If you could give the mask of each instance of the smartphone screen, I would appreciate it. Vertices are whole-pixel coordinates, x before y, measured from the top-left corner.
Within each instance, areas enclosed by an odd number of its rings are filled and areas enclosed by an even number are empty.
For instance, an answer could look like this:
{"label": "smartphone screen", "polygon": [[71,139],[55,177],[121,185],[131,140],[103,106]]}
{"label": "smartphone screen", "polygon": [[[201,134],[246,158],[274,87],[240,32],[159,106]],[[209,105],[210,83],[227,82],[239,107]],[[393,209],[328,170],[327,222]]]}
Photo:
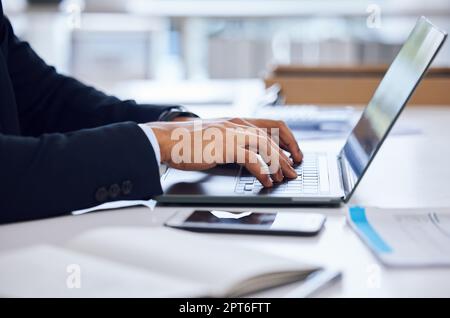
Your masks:
{"label": "smartphone screen", "polygon": [[215,211],[194,211],[185,221],[185,223],[198,223],[221,224],[244,224],[265,225],[268,229],[272,225],[276,217],[276,213],[266,213],[244,212],[230,212],[214,210]]}
{"label": "smartphone screen", "polygon": [[224,232],[255,233],[305,235],[313,235],[320,231],[325,220],[324,216],[319,214],[307,213],[285,212],[281,213],[271,212],[254,212],[250,211],[240,212],[235,212],[219,210],[201,210],[188,213],[184,213],[177,215],[166,223],[168,226],[190,230],[208,232]]}

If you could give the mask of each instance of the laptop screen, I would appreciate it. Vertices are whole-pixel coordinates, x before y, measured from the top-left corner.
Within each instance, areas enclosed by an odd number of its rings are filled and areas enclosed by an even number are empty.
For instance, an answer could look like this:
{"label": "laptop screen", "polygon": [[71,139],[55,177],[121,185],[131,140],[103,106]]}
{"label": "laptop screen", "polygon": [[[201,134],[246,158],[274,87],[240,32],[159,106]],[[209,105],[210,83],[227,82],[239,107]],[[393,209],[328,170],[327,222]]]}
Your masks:
{"label": "laptop screen", "polygon": [[347,140],[340,154],[344,166],[344,182],[347,178],[346,201],[350,197],[380,146],[423,75],[439,50],[447,35],[435,27],[426,19],[422,17],[418,21],[411,34],[390,66],[368,105]]}

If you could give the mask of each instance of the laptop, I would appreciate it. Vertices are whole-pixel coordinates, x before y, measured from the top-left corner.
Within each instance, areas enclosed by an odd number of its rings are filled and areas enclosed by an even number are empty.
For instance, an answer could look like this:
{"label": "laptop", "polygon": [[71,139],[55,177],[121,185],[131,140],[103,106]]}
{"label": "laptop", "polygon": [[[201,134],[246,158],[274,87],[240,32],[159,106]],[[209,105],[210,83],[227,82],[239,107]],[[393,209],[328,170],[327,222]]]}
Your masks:
{"label": "laptop", "polygon": [[256,205],[261,204],[304,205],[337,205],[350,199],[392,127],[444,42],[447,34],[436,27],[425,18],[421,17],[386,73],[357,123],[349,135],[342,149],[337,153],[305,153],[303,161],[297,168],[298,176],[295,180],[286,181],[268,189],[262,187],[259,181],[238,165],[224,165],[205,171],[181,171],[170,168],[165,172],[161,179],[164,194],[156,198],[158,202],[166,203],[209,204],[247,204]]}

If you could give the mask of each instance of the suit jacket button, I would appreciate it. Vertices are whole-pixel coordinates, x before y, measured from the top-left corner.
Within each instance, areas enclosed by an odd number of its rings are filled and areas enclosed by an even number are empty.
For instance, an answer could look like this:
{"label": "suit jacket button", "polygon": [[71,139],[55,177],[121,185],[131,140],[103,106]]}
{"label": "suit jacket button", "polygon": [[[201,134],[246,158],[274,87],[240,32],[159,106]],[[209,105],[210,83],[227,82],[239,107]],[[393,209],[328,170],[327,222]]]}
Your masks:
{"label": "suit jacket button", "polygon": [[107,200],[108,196],[108,192],[105,187],[102,187],[98,189],[95,194],[95,199],[99,202],[103,202]]}
{"label": "suit jacket button", "polygon": [[109,188],[109,197],[113,199],[117,197],[120,193],[120,188],[118,184],[112,184]]}
{"label": "suit jacket button", "polygon": [[130,180],[127,180],[122,183],[122,193],[125,195],[127,195],[131,193],[132,192],[133,184]]}

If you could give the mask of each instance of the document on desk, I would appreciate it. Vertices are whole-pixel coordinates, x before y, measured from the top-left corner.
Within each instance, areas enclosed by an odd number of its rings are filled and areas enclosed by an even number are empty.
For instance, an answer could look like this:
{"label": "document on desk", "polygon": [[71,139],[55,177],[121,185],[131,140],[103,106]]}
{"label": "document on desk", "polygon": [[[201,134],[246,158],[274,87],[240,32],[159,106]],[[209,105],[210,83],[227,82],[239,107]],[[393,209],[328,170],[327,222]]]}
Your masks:
{"label": "document on desk", "polygon": [[385,209],[369,207],[351,207],[348,212],[348,220],[351,226],[384,264],[391,266],[415,267],[426,266],[450,266],[450,208]]}

